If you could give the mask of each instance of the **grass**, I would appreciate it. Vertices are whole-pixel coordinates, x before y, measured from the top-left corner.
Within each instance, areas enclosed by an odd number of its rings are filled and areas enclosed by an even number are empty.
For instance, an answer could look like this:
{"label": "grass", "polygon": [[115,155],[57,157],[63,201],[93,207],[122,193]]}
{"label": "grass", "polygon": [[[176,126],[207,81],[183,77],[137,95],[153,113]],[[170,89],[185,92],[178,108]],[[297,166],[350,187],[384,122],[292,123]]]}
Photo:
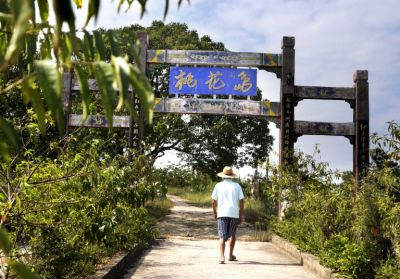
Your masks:
{"label": "grass", "polygon": [[244,205],[244,220],[255,225],[255,230],[254,241],[271,241],[272,237],[272,231],[270,225],[274,218],[270,216],[275,214],[272,206],[267,202],[260,200],[256,200],[249,198],[245,198]]}
{"label": "grass", "polygon": [[169,199],[160,197],[156,197],[153,201],[149,200],[146,204],[145,208],[147,209],[148,213],[149,222],[152,226],[153,225],[159,221],[157,220],[159,220],[170,212],[170,208],[174,207],[172,203]]}
{"label": "grass", "polygon": [[188,203],[199,207],[206,208],[211,208],[212,206],[212,199],[211,197],[212,191],[211,189],[207,191],[200,192],[196,191],[190,191],[189,189],[185,188],[181,188],[169,187],[168,189],[168,193],[179,196],[180,197],[188,200]]}

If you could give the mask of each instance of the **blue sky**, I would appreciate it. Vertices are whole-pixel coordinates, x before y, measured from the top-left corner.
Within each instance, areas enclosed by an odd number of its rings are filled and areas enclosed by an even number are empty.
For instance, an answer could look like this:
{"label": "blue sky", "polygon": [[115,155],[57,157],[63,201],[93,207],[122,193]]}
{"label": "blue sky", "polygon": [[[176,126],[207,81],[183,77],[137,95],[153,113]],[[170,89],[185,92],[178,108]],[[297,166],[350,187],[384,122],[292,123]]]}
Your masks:
{"label": "blue sky", "polygon": [[[223,42],[230,51],[280,53],[281,40],[283,36],[294,36],[296,41],[295,85],[308,86],[353,87],[353,73],[357,70],[369,70],[370,132],[387,133],[386,121],[399,120],[400,55],[400,1],[396,0],[371,1],[367,0],[314,0],[306,1],[252,0],[199,0],[183,1],[179,11],[177,7],[177,1],[172,0],[165,23],[175,22],[186,23],[191,30],[197,30],[200,36],[208,35],[215,41]],[[135,2],[127,13],[123,12],[117,14],[118,1],[103,1],[97,24],[89,23],[88,30],[99,27],[114,28],[126,26],[137,23],[143,26],[149,26],[153,20],[163,20],[164,2],[160,0],[149,0],[145,16],[140,20],[140,6]],[[343,137],[315,136],[301,136],[294,146],[309,154],[313,153],[314,147],[318,142],[321,153],[321,160],[329,162],[332,169],[352,170],[352,147],[347,139]],[[352,122],[353,112],[349,105],[343,101],[315,101],[307,100],[299,103],[295,110],[295,120],[342,122]],[[271,101],[279,101],[279,81],[274,74],[258,71],[258,85],[263,92],[263,96]],[[77,11],[77,27],[82,27],[85,20],[86,6],[81,11]],[[271,133],[278,139],[278,131],[274,124],[270,124]],[[250,171],[250,167],[239,170],[242,176]],[[159,162],[165,162],[174,158],[171,154]],[[273,150],[278,151],[277,140]]]}

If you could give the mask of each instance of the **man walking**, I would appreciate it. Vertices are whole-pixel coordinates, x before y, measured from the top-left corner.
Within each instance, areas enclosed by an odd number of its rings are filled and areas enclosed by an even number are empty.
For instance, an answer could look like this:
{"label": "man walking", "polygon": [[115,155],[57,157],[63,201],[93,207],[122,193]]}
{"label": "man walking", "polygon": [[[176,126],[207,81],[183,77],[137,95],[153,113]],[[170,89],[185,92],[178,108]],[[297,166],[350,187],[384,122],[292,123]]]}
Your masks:
{"label": "man walking", "polygon": [[[237,259],[233,254],[235,243],[235,235],[238,225],[242,223],[243,213],[243,201],[244,195],[241,186],[237,183],[233,182],[231,179],[239,176],[233,172],[231,167],[225,167],[223,172],[216,174],[220,177],[224,178],[224,181],[216,184],[211,197],[213,198],[212,205],[214,213],[214,217],[218,222],[219,245],[221,256],[219,261],[220,265],[225,263],[225,243],[230,237],[229,246],[229,255],[228,260],[233,261]],[[218,200],[218,214],[216,208],[217,202]],[[240,209],[239,211],[238,204],[240,200]]]}

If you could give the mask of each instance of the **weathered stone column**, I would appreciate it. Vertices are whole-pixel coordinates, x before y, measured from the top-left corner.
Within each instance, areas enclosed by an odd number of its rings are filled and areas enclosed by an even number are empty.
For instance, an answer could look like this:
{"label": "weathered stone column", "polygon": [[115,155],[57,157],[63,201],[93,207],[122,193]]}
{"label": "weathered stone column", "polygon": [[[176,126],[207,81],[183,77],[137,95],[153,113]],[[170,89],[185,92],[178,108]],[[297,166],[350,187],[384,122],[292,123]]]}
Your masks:
{"label": "weathered stone column", "polygon": [[[128,148],[133,149],[140,153],[142,152],[141,147],[141,142],[143,139],[143,130],[139,126],[134,120],[132,116],[130,118]],[[139,56],[141,67],[141,73],[146,74],[147,53],[149,41],[148,33],[144,31],[136,31],[136,35],[140,42],[140,48],[136,46],[136,50]],[[144,118],[141,107],[139,97],[138,99],[134,91],[132,93],[132,101],[137,112],[138,112],[142,127],[143,127]],[[129,161],[132,161],[132,154],[129,154]]]}
{"label": "weathered stone column", "polygon": [[282,66],[281,89],[281,126],[280,133],[281,131],[280,142],[280,162],[283,167],[289,165],[293,162],[287,153],[294,149],[294,103],[295,101],[294,96],[295,90],[294,86],[295,76],[295,52],[294,48],[295,42],[295,37],[283,37],[282,42]]}
{"label": "weathered stone column", "polygon": [[358,70],[353,74],[353,79],[355,83],[356,95],[355,120],[356,129],[355,142],[355,147],[354,149],[356,153],[354,157],[355,159],[355,168],[354,176],[358,182],[367,175],[369,164],[369,98],[368,70]]}
{"label": "weathered stone column", "polygon": [[[294,146],[294,109],[295,95],[294,97],[295,90],[294,86],[295,74],[295,52],[294,48],[295,42],[295,37],[283,37],[281,45],[282,51],[282,65],[281,88],[281,117],[280,139],[279,149],[280,157],[279,159],[280,165],[286,167],[292,164],[292,159],[289,153],[293,150]],[[279,199],[278,204],[278,219],[280,220],[282,215],[281,212],[281,203]],[[279,198],[281,195],[281,189],[279,189]]]}

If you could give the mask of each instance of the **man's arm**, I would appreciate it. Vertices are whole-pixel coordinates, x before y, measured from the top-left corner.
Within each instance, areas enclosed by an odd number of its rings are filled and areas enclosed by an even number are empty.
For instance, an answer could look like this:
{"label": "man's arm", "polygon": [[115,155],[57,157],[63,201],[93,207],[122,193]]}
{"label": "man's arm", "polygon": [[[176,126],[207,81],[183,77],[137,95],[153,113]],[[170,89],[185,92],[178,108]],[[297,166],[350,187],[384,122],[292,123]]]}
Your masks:
{"label": "man's arm", "polygon": [[216,205],[216,200],[213,199],[212,202],[212,206],[214,214],[214,219],[217,220],[217,216]]}
{"label": "man's arm", "polygon": [[239,226],[242,222],[243,218],[244,202],[244,199],[241,199],[240,202],[240,206],[239,217],[239,221],[240,219]]}

